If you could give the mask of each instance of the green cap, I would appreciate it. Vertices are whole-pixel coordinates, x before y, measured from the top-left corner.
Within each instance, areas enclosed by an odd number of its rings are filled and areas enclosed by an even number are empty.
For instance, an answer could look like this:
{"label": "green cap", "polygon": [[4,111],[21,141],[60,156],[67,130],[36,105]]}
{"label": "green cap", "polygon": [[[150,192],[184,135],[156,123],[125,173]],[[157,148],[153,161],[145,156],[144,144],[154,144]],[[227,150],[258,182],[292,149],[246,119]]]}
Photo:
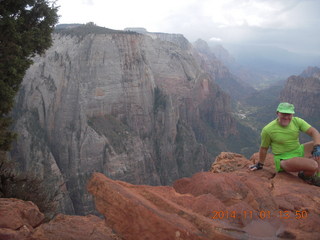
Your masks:
{"label": "green cap", "polygon": [[283,102],[279,104],[277,110],[277,112],[290,114],[294,114],[295,113],[294,110],[294,105],[286,102]]}

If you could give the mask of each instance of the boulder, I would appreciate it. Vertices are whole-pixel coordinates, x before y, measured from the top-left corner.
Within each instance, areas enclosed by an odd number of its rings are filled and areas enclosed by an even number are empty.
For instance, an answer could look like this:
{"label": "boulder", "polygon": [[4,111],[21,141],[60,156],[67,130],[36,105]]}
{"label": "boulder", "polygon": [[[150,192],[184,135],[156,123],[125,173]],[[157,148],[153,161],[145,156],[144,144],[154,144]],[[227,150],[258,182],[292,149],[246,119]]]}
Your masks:
{"label": "boulder", "polygon": [[67,240],[71,239],[84,240],[120,240],[121,238],[115,235],[110,228],[106,226],[105,221],[96,216],[92,215],[84,216],[73,216],[58,214],[53,220],[40,226],[36,228],[30,240]]}
{"label": "boulder", "polygon": [[41,213],[38,208],[34,203],[12,198],[0,198],[0,239],[6,240],[13,239],[11,240],[18,239],[23,239],[29,236],[35,227],[41,224],[44,219],[44,214]]}
{"label": "boulder", "polygon": [[47,223],[43,223],[44,215],[41,213],[36,205],[29,201],[25,201],[11,198],[0,198],[0,240],[70,240],[74,239],[81,240],[87,240],[91,239],[98,240],[120,240],[121,238],[115,235],[110,228],[106,225],[104,220],[92,215],[84,216],[71,216],[59,214],[52,220]]}

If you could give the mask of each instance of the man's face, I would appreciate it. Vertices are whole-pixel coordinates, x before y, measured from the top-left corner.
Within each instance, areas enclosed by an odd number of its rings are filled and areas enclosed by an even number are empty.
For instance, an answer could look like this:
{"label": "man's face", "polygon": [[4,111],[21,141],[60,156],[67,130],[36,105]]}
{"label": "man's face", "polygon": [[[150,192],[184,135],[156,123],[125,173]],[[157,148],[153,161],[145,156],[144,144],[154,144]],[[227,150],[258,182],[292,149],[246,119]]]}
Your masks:
{"label": "man's face", "polygon": [[278,117],[278,121],[280,125],[284,127],[289,125],[292,119],[293,115],[294,114],[281,113],[279,112],[277,113]]}

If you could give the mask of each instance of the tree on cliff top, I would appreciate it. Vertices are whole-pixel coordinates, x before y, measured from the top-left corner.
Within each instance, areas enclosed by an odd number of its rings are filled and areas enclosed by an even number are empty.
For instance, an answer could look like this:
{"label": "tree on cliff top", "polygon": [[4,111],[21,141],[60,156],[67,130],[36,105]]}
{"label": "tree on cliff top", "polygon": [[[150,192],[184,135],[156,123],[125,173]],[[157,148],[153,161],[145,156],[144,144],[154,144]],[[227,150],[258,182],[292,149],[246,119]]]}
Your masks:
{"label": "tree on cliff top", "polygon": [[9,115],[14,105],[14,100],[26,71],[32,63],[32,58],[37,54],[41,54],[52,45],[51,35],[58,20],[57,9],[49,0],[0,0],[0,197],[18,197],[22,199],[34,201],[43,211],[51,211],[51,196],[46,195],[41,179],[25,174],[18,173],[14,170],[15,165],[6,159],[6,151],[10,150],[11,144],[16,135],[10,131],[11,119]]}
{"label": "tree on cliff top", "polygon": [[14,134],[9,129],[11,123],[11,119],[8,115],[12,109],[14,103],[14,99],[26,71],[32,63],[32,58],[37,54],[41,54],[52,45],[52,40],[51,35],[58,20],[57,9],[54,5],[47,0],[0,0],[0,151],[9,151],[11,143],[14,138]]}

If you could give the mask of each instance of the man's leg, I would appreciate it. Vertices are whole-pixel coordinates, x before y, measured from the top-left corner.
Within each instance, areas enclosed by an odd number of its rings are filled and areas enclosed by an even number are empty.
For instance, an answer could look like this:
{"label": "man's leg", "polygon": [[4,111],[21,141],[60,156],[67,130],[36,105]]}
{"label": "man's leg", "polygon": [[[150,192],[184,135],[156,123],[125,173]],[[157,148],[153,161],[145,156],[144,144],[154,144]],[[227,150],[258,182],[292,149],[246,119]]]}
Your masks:
{"label": "man's leg", "polygon": [[303,171],[306,176],[313,176],[318,169],[318,163],[312,158],[298,157],[294,157],[294,158],[283,160],[280,163],[280,165],[283,170],[287,172],[296,172]]}
{"label": "man's leg", "polygon": [[294,158],[283,160],[280,163],[282,169],[287,172],[299,172],[297,177],[299,177],[310,184],[315,185],[320,187],[320,178],[315,175],[315,174],[318,170],[318,164],[313,158],[295,157]]}
{"label": "man's leg", "polygon": [[[305,157],[310,158],[312,158],[312,152],[314,144],[313,141],[311,141],[304,144]],[[318,165],[317,176],[320,177],[320,161],[317,161]]]}
{"label": "man's leg", "polygon": [[311,158],[312,156],[313,144],[314,146],[313,141],[311,141],[303,144],[304,146],[304,156],[308,158]]}

